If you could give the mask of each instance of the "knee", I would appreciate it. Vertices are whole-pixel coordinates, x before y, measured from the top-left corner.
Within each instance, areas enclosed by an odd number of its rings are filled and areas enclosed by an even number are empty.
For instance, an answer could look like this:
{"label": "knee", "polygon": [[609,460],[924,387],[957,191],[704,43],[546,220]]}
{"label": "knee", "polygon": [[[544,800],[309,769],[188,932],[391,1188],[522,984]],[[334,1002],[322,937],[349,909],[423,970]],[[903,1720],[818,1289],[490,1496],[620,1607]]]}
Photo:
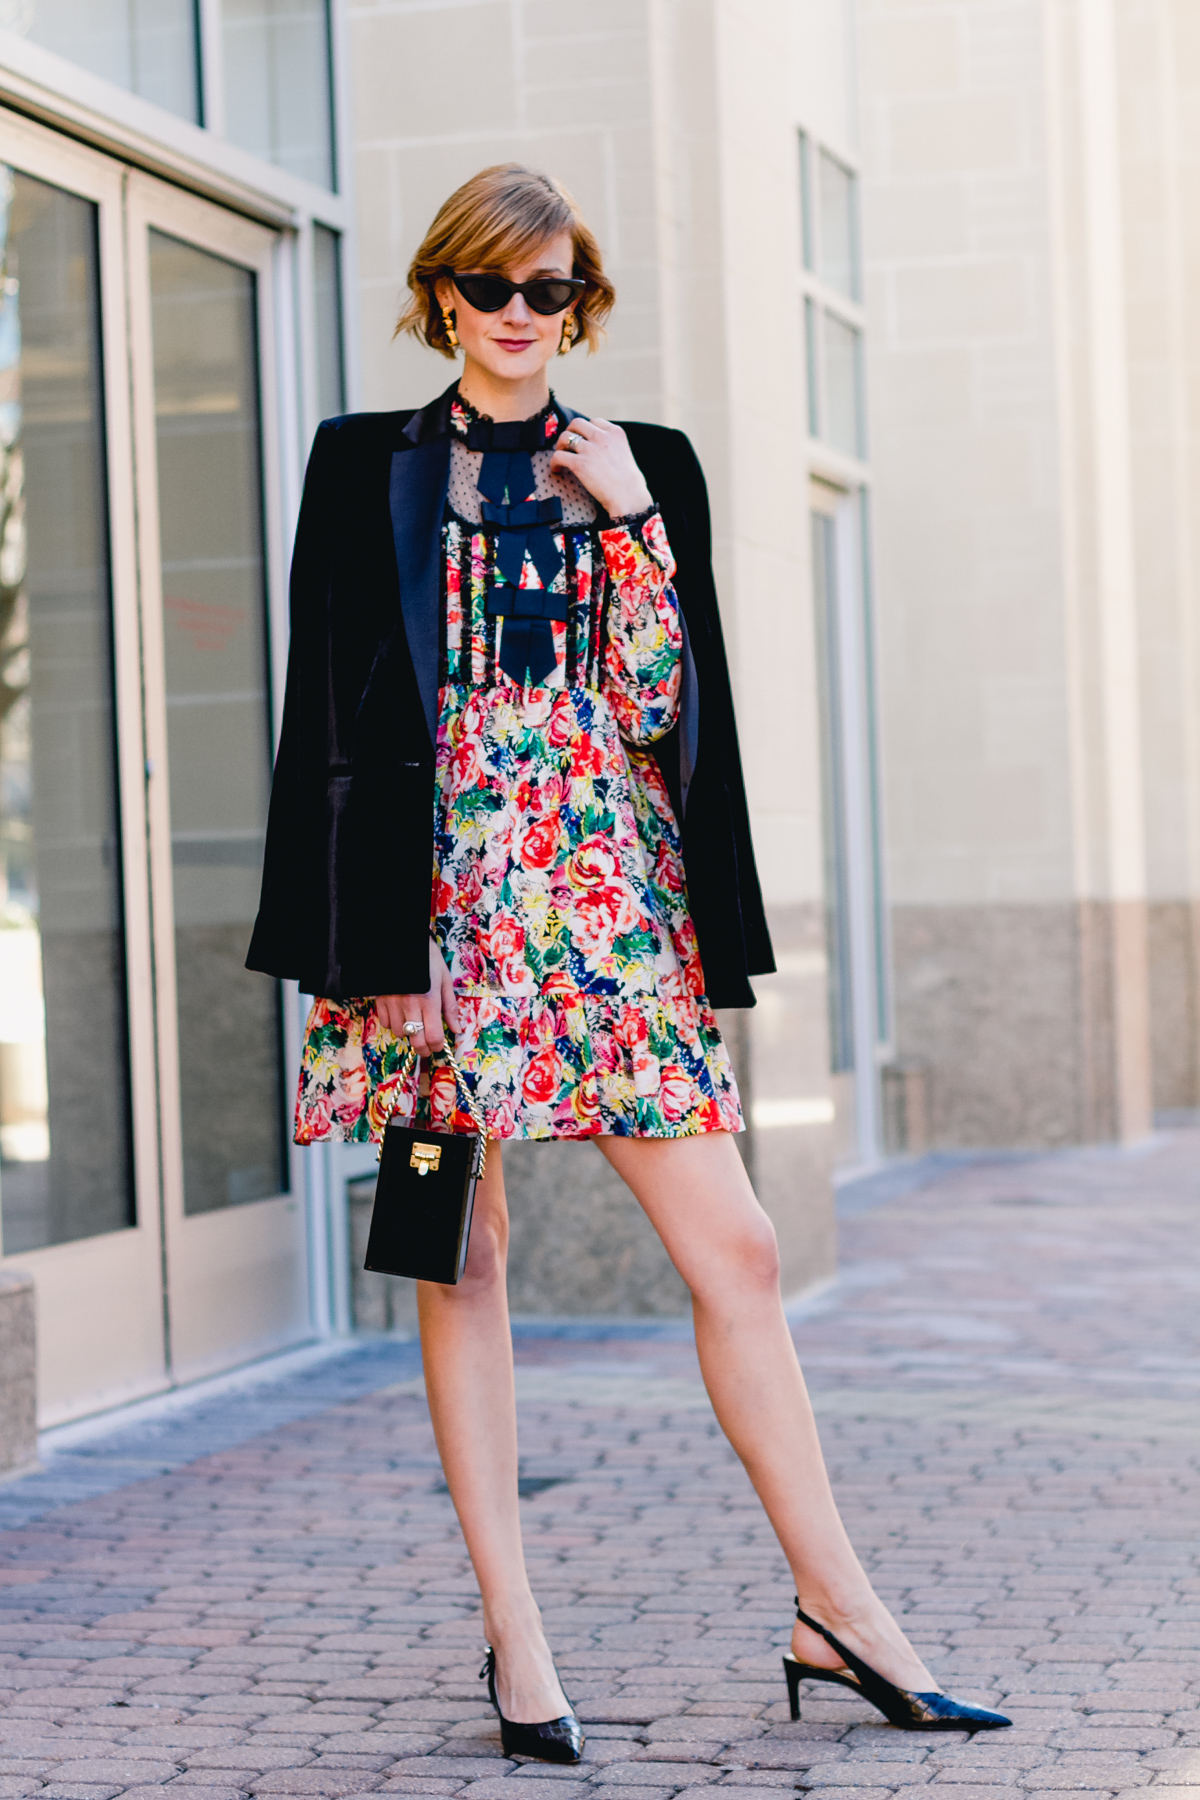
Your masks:
{"label": "knee", "polygon": [[777,1237],[773,1224],[761,1208],[756,1208],[755,1213],[741,1223],[728,1246],[727,1277],[744,1289],[759,1295],[773,1295],[779,1293],[781,1268]]}
{"label": "knee", "polygon": [[760,1213],[759,1219],[747,1234],[744,1250],[745,1266],[748,1274],[756,1285],[778,1291],[781,1278],[781,1262],[776,1231],[772,1223],[765,1213]]}
{"label": "knee", "polygon": [[695,1302],[706,1310],[713,1309],[723,1314],[749,1306],[756,1310],[778,1299],[780,1291],[780,1260],[775,1230],[770,1220],[758,1205],[721,1232],[717,1240],[705,1246],[684,1271]]}

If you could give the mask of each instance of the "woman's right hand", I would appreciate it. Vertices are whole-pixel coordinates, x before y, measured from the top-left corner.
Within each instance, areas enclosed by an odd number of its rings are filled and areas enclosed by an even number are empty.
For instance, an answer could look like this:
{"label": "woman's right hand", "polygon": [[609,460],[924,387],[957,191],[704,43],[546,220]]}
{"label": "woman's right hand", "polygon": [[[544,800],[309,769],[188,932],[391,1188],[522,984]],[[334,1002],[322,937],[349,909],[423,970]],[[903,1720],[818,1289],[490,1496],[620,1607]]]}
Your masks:
{"label": "woman's right hand", "polygon": [[[446,1043],[443,1021],[456,1034],[462,1026],[449,970],[437,944],[431,939],[429,949],[430,985],[427,993],[377,996],[375,1006],[380,1022],[402,1042],[410,1042],[419,1055],[425,1056],[442,1049]],[[420,1031],[406,1032],[405,1025],[420,1022]]]}

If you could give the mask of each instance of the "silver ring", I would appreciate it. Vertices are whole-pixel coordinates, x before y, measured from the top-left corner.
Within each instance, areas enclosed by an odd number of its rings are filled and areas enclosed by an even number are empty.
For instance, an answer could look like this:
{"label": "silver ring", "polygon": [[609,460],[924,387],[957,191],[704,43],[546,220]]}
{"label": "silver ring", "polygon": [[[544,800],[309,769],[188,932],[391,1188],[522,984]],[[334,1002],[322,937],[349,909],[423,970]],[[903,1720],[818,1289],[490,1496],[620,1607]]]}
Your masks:
{"label": "silver ring", "polygon": [[403,1029],[405,1034],[411,1036],[421,1033],[424,1029],[422,1020],[404,1022]]}
{"label": "silver ring", "polygon": [[563,446],[565,450],[573,453],[577,448],[581,441],[580,437],[572,431],[566,435],[563,441]]}

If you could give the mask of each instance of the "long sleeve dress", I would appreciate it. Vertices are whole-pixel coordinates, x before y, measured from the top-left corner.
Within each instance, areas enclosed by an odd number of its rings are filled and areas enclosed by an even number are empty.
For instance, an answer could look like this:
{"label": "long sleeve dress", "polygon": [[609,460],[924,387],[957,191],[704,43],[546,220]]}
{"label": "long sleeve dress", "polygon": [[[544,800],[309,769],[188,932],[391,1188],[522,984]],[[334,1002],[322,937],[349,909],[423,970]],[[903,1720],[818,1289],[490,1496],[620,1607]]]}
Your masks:
{"label": "long sleeve dress", "polygon": [[[743,1128],[734,1076],[709,1003],[688,909],[678,826],[651,745],[673,727],[678,707],[681,641],[671,553],[658,509],[609,521],[576,479],[548,468],[563,422],[555,403],[520,425],[494,425],[456,395],[451,406],[450,482],[442,533],[441,655],[430,927],[451,972],[462,1022],[455,1054],[493,1137],[679,1136]],[[296,1142],[377,1137],[388,1114],[445,1129],[473,1129],[445,1063],[435,1058],[423,1094],[396,1041],[379,1025],[372,997],[350,1002],[316,998],[307,1023],[296,1112]]]}

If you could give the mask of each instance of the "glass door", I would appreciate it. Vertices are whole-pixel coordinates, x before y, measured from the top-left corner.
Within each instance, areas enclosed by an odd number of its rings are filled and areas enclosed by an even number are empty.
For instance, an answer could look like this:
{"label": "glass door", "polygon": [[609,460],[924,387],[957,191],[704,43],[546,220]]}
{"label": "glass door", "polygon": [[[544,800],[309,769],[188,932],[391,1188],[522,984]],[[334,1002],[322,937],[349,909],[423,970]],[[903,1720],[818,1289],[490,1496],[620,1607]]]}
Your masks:
{"label": "glass door", "polygon": [[113,164],[32,124],[5,116],[0,117],[0,1065],[0,1239],[4,1258],[35,1277],[43,1418],[81,1412],[159,1387],[166,1380],[143,793],[136,578],[132,523],[121,179]]}
{"label": "glass door", "polygon": [[285,1014],[295,1054],[296,995],[243,967],[257,900],[285,629],[274,384],[277,234],[0,109],[0,1256],[36,1280],[41,1419],[55,1423],[309,1337],[307,1244],[287,1136],[283,1047]]}
{"label": "glass door", "polygon": [[164,1209],[172,1370],[190,1376],[297,1339],[307,1330],[307,1279],[302,1211],[292,1197],[283,1090],[283,998],[278,984],[243,967],[257,902],[272,755],[271,604],[280,599],[281,575],[267,551],[279,541],[274,407],[270,381],[274,236],[266,230],[145,177],[130,180],[130,258],[147,706],[151,852],[162,1089]]}

